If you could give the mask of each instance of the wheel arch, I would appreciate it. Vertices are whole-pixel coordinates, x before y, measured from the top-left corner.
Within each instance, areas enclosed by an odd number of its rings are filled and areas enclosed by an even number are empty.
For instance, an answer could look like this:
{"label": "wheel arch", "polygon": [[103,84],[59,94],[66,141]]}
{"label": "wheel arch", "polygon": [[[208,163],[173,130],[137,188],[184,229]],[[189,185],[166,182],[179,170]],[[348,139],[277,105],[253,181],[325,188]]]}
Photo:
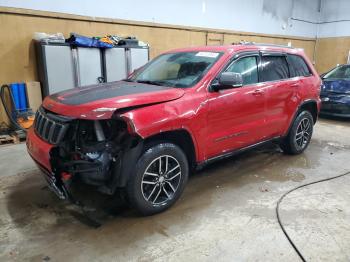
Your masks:
{"label": "wheel arch", "polygon": [[291,122],[290,122],[287,130],[286,131],[284,136],[286,136],[289,134],[291,127],[292,127],[295,120],[299,114],[301,112],[305,110],[309,111],[311,114],[312,115],[314,124],[316,123],[318,116],[318,112],[317,101],[312,99],[308,99],[310,100],[306,100],[301,103],[300,104],[297,109],[292,118],[291,117]]}
{"label": "wheel arch", "polygon": [[192,136],[188,130],[181,128],[183,129],[179,129],[168,131],[163,132],[151,135],[144,139],[144,148],[146,148],[156,144],[160,142],[169,142],[174,144],[181,148],[185,154],[188,160],[190,169],[195,167],[197,162],[196,159],[196,150],[195,143],[192,137]]}
{"label": "wheel arch", "polygon": [[317,102],[314,100],[306,100],[308,101],[304,101],[299,107],[295,117],[297,116],[299,112],[306,110],[310,112],[312,114],[313,118],[314,125],[316,123],[318,116],[318,111]]}

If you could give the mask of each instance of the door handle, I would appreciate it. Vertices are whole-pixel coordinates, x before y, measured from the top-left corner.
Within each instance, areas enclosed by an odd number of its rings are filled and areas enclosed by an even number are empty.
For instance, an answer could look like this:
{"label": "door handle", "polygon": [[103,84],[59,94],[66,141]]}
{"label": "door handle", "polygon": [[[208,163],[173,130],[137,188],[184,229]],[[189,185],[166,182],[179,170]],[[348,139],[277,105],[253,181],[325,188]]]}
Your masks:
{"label": "door handle", "polygon": [[257,89],[253,91],[255,92],[251,93],[255,96],[260,96],[264,94],[264,91],[261,89]]}

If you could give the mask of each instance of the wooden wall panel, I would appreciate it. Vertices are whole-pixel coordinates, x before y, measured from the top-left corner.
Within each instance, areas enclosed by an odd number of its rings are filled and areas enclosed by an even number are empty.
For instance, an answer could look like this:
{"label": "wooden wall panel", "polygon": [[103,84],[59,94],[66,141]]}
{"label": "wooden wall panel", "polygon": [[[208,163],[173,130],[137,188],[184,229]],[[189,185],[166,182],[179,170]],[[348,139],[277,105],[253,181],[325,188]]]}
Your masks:
{"label": "wooden wall panel", "polygon": [[0,24],[6,25],[0,37],[0,55],[2,62],[0,65],[0,83],[6,83],[20,81],[30,81],[37,80],[35,55],[34,48],[34,43],[32,39],[34,32],[46,32],[50,33],[61,32],[68,38],[70,31],[89,36],[99,36],[107,34],[126,35],[133,35],[150,44],[150,54],[151,58],[167,50],[182,47],[200,45],[205,45],[206,41],[206,34],[203,32],[198,32],[175,29],[157,28],[123,25],[82,21],[69,20],[13,15],[0,15]]}
{"label": "wooden wall panel", "polygon": [[319,73],[323,73],[328,71],[334,67],[338,64],[343,64],[347,62],[348,54],[350,50],[350,37],[338,37],[336,38],[322,38],[317,40],[316,64],[316,68]]}
{"label": "wooden wall panel", "polygon": [[224,40],[225,34],[221,33],[207,33],[206,41],[206,45],[222,45],[224,44]]}
{"label": "wooden wall panel", "polygon": [[315,41],[313,40],[299,40],[292,38],[285,38],[261,36],[240,35],[240,34],[234,35],[236,34],[226,34],[224,38],[224,44],[228,44],[237,43],[241,41],[253,42],[260,43],[265,43],[274,44],[287,45],[290,41],[292,45],[292,46],[298,48],[303,48],[306,54],[310,59],[312,62],[314,58],[314,53]]}

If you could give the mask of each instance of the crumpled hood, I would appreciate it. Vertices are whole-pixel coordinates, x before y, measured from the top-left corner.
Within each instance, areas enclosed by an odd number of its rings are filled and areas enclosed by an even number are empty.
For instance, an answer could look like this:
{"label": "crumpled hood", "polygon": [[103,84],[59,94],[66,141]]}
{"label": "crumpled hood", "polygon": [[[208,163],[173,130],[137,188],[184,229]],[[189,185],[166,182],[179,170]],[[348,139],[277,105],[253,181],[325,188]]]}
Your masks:
{"label": "crumpled hood", "polygon": [[350,94],[350,80],[336,79],[328,79],[330,80],[324,79],[323,82],[323,86],[321,92],[329,92],[346,94],[346,93]]}
{"label": "crumpled hood", "polygon": [[106,119],[111,117],[116,110],[126,108],[165,102],[177,99],[184,95],[184,90],[182,89],[170,87],[145,84],[132,82],[118,81],[119,82],[114,82],[95,85],[71,89],[54,94],[45,98],[43,105],[49,111],[62,115],[69,116],[76,118],[95,119]]}

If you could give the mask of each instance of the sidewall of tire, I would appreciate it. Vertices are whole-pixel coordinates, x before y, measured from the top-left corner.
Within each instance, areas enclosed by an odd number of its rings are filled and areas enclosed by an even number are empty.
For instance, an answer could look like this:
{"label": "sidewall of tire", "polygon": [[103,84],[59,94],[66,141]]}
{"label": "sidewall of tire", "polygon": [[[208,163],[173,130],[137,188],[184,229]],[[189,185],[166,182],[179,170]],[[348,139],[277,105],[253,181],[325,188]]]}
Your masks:
{"label": "sidewall of tire", "polygon": [[[298,114],[298,115],[294,121],[288,135],[283,142],[282,147],[282,148],[286,153],[291,154],[299,154],[303,152],[308,146],[311,140],[313,132],[313,127],[314,123],[313,122],[313,118],[310,112],[308,111],[303,111]],[[303,118],[307,118],[309,119],[311,124],[310,139],[308,140],[306,145],[301,149],[297,146],[295,138],[298,126],[302,119],[305,119]]]}
{"label": "sidewall of tire", "polygon": [[[146,150],[139,159],[134,169],[133,176],[129,178],[127,189],[127,193],[128,199],[132,207],[136,209],[137,211],[143,215],[150,215],[158,213],[163,211],[167,209],[173,205],[178,199],[181,195],[184,189],[188,179],[189,169],[187,157],[179,147],[171,143],[160,143],[155,145],[154,145]],[[145,200],[142,194],[141,189],[141,183],[144,172],[148,165],[155,159],[161,155],[170,155],[177,159],[180,165],[182,174],[181,180],[177,190],[174,196],[170,201],[165,204],[161,205],[155,205]]]}

